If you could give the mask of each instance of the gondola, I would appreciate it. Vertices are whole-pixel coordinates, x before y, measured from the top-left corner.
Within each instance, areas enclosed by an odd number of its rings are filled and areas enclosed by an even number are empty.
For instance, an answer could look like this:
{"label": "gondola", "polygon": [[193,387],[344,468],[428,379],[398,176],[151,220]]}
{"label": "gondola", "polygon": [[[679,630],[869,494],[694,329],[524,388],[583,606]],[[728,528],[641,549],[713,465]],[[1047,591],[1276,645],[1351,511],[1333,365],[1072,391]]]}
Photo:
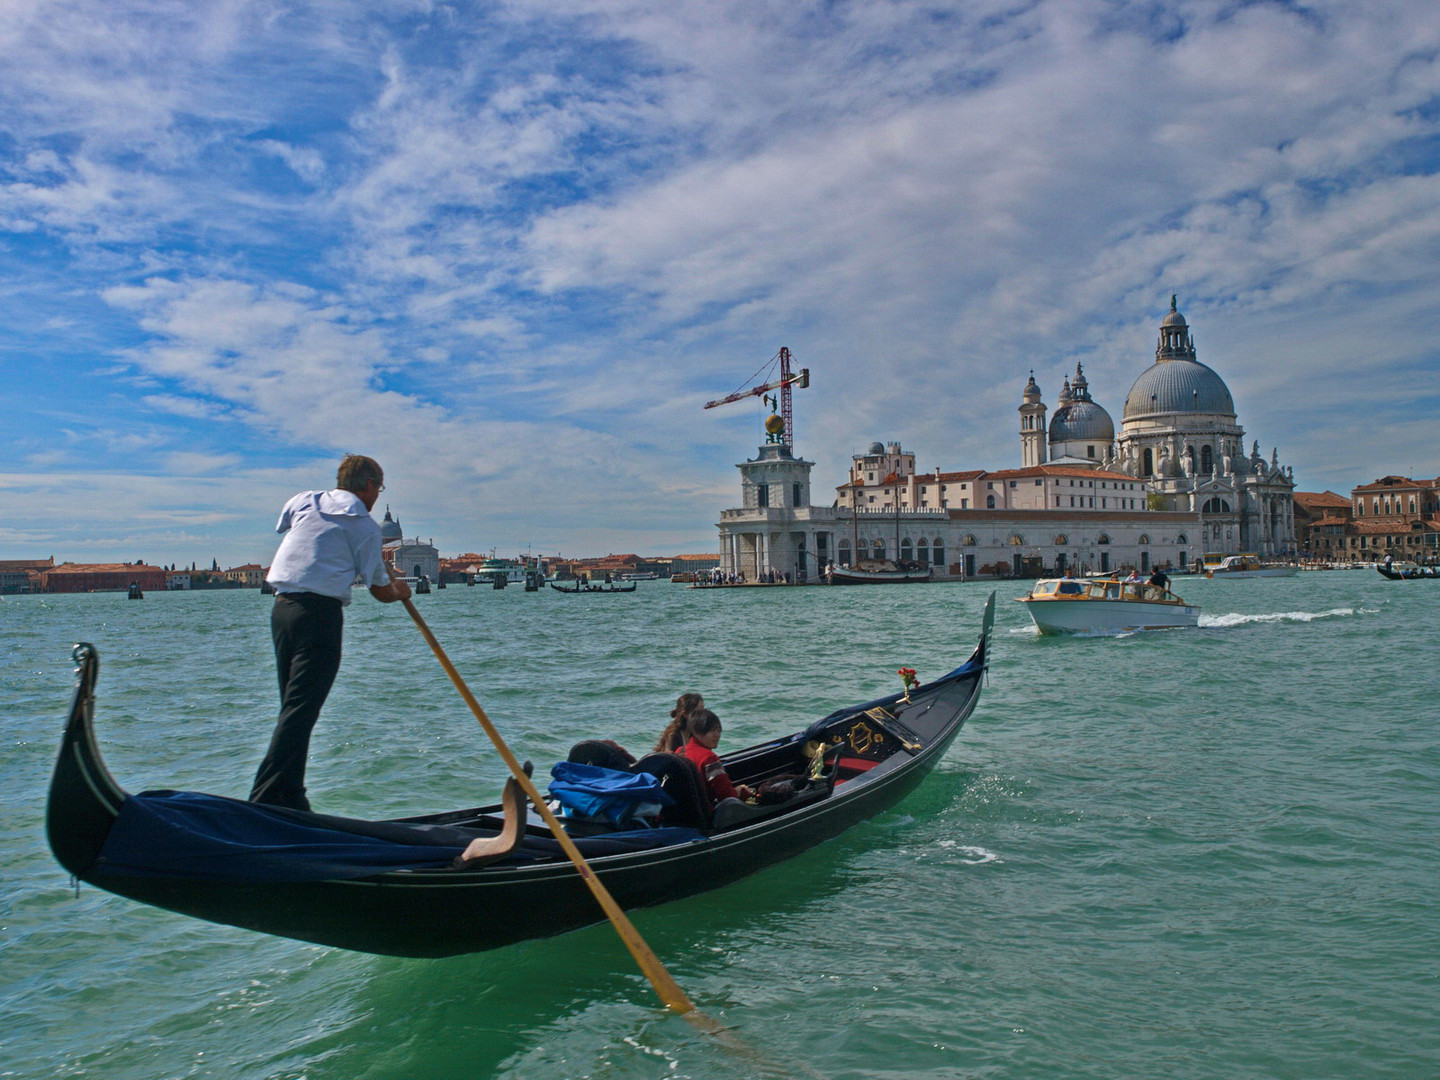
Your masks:
{"label": "gondola", "polygon": [[1440,581],[1440,568],[1432,566],[1418,566],[1404,567],[1398,569],[1377,564],[1376,569],[1384,577],[1391,580],[1417,580]]}
{"label": "gondola", "polygon": [[637,583],[633,582],[627,585],[621,585],[609,584],[605,585],[585,584],[578,584],[572,587],[567,587],[551,582],[550,587],[556,591],[569,594],[582,593],[588,594],[609,593],[628,593],[635,592],[637,588]]}
{"label": "gondola", "polygon": [[[505,804],[409,818],[369,821],[270,807],[194,792],[154,791],[131,796],[114,781],[100,757],[93,729],[98,658],[92,645],[77,645],[77,686],[49,793],[47,827],[54,856],[77,879],[131,899],[218,923],[349,950],[409,957],[433,957],[469,953],[565,932],[602,920],[601,911],[573,866],[532,812],[520,831],[514,799],[510,805],[514,849],[499,860],[472,866],[456,859],[477,838],[504,836]],[[654,905],[717,888],[828,840],[899,801],[926,777],[976,706],[988,664],[994,596],[986,604],[979,643],[965,665],[907,692],[836,710],[792,734],[723,756],[732,779],[756,787],[767,778],[792,777],[788,800],[755,806],[727,800],[710,813],[694,767],[674,754],[650,755],[634,767],[659,776],[673,803],[657,827],[571,835],[618,903],[627,909]]]}

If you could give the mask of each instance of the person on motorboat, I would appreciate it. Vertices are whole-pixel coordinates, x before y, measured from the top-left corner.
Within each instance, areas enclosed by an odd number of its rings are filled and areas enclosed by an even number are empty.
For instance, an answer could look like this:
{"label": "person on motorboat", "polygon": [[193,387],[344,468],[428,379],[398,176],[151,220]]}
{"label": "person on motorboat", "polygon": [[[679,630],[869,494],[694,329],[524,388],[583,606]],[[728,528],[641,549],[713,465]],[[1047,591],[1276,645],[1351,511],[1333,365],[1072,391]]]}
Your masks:
{"label": "person on motorboat", "polygon": [[1156,598],[1163,597],[1164,593],[1168,591],[1169,585],[1169,578],[1160,567],[1156,567],[1145,584],[1156,590]]}

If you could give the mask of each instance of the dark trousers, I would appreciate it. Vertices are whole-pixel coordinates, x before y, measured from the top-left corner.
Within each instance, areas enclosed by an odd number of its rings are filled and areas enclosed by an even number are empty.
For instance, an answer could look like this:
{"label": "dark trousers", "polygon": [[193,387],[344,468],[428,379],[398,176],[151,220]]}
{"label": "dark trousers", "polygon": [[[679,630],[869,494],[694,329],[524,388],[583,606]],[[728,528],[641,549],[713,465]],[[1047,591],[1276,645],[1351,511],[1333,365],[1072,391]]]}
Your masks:
{"label": "dark trousers", "polygon": [[338,599],[307,593],[277,596],[272,615],[272,629],[281,701],[279,718],[266,755],[259,768],[250,795],[251,801],[308,810],[304,779],[311,733],[340,667],[344,608]]}

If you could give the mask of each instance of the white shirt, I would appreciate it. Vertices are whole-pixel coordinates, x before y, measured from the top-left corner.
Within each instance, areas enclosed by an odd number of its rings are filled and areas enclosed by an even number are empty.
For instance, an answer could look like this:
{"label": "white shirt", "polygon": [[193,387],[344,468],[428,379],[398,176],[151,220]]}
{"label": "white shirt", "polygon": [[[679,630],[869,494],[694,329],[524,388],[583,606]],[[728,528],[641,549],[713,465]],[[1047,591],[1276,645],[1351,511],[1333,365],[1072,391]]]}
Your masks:
{"label": "white shirt", "polygon": [[351,586],[356,582],[370,587],[386,585],[391,579],[382,559],[382,532],[357,494],[340,489],[322,492],[310,491],[299,493],[285,504],[275,530],[284,535],[266,579],[278,593],[310,592],[339,599],[345,606],[351,602]]}

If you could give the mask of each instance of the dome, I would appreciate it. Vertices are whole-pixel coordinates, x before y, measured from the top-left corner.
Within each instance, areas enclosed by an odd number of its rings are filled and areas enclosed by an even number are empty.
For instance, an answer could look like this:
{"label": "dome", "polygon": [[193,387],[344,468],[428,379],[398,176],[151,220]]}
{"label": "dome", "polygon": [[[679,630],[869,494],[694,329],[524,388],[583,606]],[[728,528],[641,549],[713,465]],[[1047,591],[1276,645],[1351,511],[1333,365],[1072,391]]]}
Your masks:
{"label": "dome", "polygon": [[1059,407],[1052,416],[1049,426],[1049,437],[1052,444],[1075,441],[1109,444],[1114,438],[1114,427],[1112,419],[1104,408],[1089,399],[1077,399]]}
{"label": "dome", "polygon": [[1172,296],[1171,310],[1162,321],[1156,351],[1156,362],[1137,379],[1127,395],[1123,412],[1123,421],[1165,414],[1220,414],[1235,418],[1235,409],[1230,392],[1218,374],[1196,359],[1195,345],[1183,316],[1177,311],[1176,298]]}
{"label": "dome", "polygon": [[1235,410],[1231,394],[1220,376],[1207,366],[1197,361],[1177,359],[1157,361],[1137,379],[1127,395],[1123,415],[1124,421],[1159,414],[1192,413],[1209,413],[1235,416]]}
{"label": "dome", "polygon": [[883,455],[885,452],[885,448],[883,443],[877,441],[871,443],[868,453],[871,455]]}
{"label": "dome", "polygon": [[389,508],[388,506],[381,527],[382,544],[403,539],[403,532],[399,523],[392,518]]}

